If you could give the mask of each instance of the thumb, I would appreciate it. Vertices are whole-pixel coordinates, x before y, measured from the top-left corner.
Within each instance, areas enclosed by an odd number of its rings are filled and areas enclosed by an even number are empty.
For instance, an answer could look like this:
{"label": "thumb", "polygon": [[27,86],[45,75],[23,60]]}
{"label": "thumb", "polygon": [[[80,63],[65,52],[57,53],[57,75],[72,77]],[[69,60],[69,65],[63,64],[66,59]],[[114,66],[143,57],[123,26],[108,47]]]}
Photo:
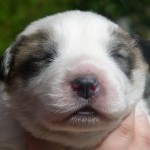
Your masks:
{"label": "thumb", "polygon": [[109,135],[101,144],[96,150],[106,150],[110,149],[119,150],[127,150],[133,137],[134,129],[134,116],[135,116],[133,112],[131,115],[130,115],[126,118],[125,119],[118,128]]}

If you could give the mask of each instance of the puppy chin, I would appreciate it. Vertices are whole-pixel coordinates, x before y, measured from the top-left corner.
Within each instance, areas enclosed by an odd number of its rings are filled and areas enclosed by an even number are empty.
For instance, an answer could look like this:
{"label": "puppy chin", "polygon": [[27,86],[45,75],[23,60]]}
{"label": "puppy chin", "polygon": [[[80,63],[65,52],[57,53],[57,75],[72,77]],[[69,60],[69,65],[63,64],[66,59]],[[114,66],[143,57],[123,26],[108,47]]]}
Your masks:
{"label": "puppy chin", "polygon": [[49,123],[48,126],[50,127],[51,125],[51,129],[48,129],[42,125],[40,128],[38,126],[34,126],[33,130],[30,126],[31,133],[36,137],[38,137],[47,141],[61,144],[67,146],[77,149],[91,149],[101,142],[108,134],[118,126],[122,120],[116,120],[118,121],[111,122],[109,126],[106,123],[105,129],[97,130],[95,129],[91,130],[90,127],[87,131],[81,127],[77,129],[77,127],[72,127],[67,125],[59,124],[60,125],[55,124],[53,125]]}

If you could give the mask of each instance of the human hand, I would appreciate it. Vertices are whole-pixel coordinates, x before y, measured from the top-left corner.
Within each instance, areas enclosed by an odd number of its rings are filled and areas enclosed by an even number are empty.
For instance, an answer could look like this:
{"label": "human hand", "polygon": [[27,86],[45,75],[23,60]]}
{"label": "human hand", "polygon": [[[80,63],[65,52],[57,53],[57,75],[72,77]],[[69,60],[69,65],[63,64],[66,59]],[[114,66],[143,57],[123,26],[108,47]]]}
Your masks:
{"label": "human hand", "polygon": [[96,149],[97,150],[136,150],[150,150],[150,124],[146,115],[139,107],[138,109],[136,109],[135,113],[133,113],[124,120],[121,125],[106,138]]}

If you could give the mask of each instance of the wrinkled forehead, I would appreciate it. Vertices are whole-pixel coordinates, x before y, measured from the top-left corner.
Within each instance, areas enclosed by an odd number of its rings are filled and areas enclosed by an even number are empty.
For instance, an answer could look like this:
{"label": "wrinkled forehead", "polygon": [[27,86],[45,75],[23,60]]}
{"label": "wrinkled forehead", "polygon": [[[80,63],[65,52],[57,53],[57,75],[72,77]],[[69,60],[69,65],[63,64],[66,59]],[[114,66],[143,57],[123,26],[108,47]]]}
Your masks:
{"label": "wrinkled forehead", "polygon": [[105,34],[108,32],[109,28],[113,28],[117,29],[118,27],[118,25],[117,25],[106,18],[100,15],[94,13],[88,12],[72,11],[68,11],[70,12],[66,12],[58,14],[51,16],[46,17],[42,19],[36,21],[31,24],[24,30],[23,34],[25,34],[27,35],[35,33],[37,30],[41,29],[51,30],[55,31],[56,34],[62,34],[67,33],[67,35],[70,34],[75,34],[73,35],[80,34],[83,32],[85,32],[91,35],[94,34],[96,35],[97,31],[101,31],[101,35]]}
{"label": "wrinkled forehead", "polygon": [[113,31],[118,29],[118,26],[114,23],[107,19],[102,16],[93,13],[85,12],[72,12],[66,13],[68,12],[60,14],[59,14],[39,20],[35,22],[28,26],[24,32],[21,34],[26,35],[31,35],[39,32],[39,30],[42,31],[48,35],[50,40],[51,39],[56,40],[58,44],[61,43],[61,47],[64,44],[80,44],[80,47],[84,42],[88,45],[90,40],[90,45],[95,44],[99,39],[99,43],[103,44],[103,45],[107,43],[110,39],[112,37],[112,33]]}

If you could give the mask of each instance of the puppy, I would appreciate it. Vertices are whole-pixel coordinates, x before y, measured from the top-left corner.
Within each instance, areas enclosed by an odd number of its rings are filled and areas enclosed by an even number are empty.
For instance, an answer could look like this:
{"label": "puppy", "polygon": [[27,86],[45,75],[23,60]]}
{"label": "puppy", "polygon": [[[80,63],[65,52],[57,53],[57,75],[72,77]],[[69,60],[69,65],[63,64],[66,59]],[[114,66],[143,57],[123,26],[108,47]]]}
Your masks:
{"label": "puppy", "polygon": [[[100,15],[91,12],[70,11],[46,17],[32,23],[16,38],[16,40],[6,51],[0,62],[1,66],[0,70],[1,88],[1,98],[0,109],[1,113],[0,120],[0,150],[8,149],[13,150],[26,150],[24,132],[25,131],[38,138],[67,147],[71,149],[88,149],[92,150],[105,137],[120,124],[125,117],[133,111],[135,107],[141,107],[148,114],[148,109],[143,99],[143,95],[145,84],[146,76],[148,72],[150,60],[150,42],[146,40],[142,40],[124,31],[117,25],[106,18]],[[53,149],[56,150],[55,146]]]}

